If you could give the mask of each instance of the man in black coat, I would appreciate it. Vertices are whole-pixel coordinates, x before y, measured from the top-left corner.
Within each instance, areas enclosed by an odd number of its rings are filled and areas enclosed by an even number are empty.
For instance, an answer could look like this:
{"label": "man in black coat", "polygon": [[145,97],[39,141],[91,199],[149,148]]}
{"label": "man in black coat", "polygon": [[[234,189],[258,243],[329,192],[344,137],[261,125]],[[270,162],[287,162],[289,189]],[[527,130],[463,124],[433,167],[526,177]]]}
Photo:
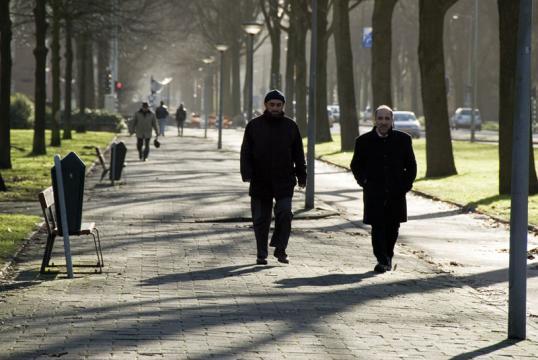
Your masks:
{"label": "man in black coat", "polygon": [[378,261],[373,271],[381,273],[392,270],[392,258],[400,224],[407,221],[406,193],[411,190],[413,182],[416,176],[416,162],[412,146],[411,138],[408,134],[392,129],[393,121],[393,113],[390,107],[383,105],[377,108],[374,114],[376,124],[372,130],[360,136],[356,140],[353,158],[350,166],[356,180],[363,189],[363,200],[364,204],[363,223],[371,225],[373,251]]}
{"label": "man in black coat", "polygon": [[292,199],[294,188],[297,182],[301,188],[306,186],[306,168],[302,140],[299,130],[295,122],[284,115],[283,109],[285,101],[284,95],[279,90],[272,90],[266,94],[264,101],[266,109],[262,115],[251,120],[246,127],[241,148],[241,159],[240,163],[242,180],[250,183],[249,190],[254,231],[257,245],[257,264],[267,265],[268,247],[268,238],[274,199],[275,228],[272,236],[270,246],[275,247],[274,256],[282,263],[289,263],[286,251],[291,230],[292,212]]}

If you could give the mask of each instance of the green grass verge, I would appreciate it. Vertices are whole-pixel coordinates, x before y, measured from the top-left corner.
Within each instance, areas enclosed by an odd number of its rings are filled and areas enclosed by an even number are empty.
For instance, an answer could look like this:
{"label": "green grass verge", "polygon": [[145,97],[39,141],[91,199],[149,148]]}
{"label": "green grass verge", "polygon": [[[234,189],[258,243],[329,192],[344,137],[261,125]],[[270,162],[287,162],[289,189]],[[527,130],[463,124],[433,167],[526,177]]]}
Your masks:
{"label": "green grass verge", "polygon": [[[425,179],[426,164],[425,139],[413,140],[413,145],[417,161],[417,179],[414,184],[413,189],[443,200],[454,202],[461,205],[471,205],[485,213],[508,221],[510,214],[510,196],[498,196],[498,148],[496,144],[473,143],[460,141],[453,141],[454,155],[458,175],[440,178],[430,179]],[[340,152],[340,136],[333,135],[333,142],[325,143],[316,145],[316,156],[333,163],[348,168],[352,157],[352,152]],[[529,224],[538,225],[538,195],[529,196]],[[538,159],[538,150],[535,148],[535,160]]]}
{"label": "green grass verge", "polygon": [[27,238],[30,233],[38,226],[35,225],[41,221],[40,217],[27,215],[13,214],[0,214],[0,268],[11,258],[23,240]]}
{"label": "green grass verge", "polygon": [[[37,193],[43,189],[51,185],[50,169],[53,165],[53,156],[59,153],[62,157],[72,151],[75,152],[88,167],[96,158],[94,149],[84,149],[84,146],[97,146],[103,149],[108,145],[115,136],[115,134],[110,132],[93,132],[79,133],[73,132],[73,139],[69,140],[62,140],[62,147],[53,147],[47,146],[47,155],[34,156],[30,155],[32,149],[33,135],[33,130],[11,130],[11,142],[13,146],[11,150],[12,165],[12,169],[0,171],[8,189],[8,192],[0,192],[0,202],[9,201],[37,201]],[[50,144],[50,131],[46,131],[46,144]]]}

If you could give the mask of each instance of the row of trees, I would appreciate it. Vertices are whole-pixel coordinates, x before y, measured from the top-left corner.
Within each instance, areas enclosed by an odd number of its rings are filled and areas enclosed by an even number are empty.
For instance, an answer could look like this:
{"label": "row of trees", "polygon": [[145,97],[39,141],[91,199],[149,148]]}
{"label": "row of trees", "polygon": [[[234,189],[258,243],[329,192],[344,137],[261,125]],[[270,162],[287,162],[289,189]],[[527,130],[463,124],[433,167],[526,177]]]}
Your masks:
{"label": "row of trees", "polygon": [[[140,21],[141,14],[153,14],[164,5],[170,6],[170,1],[158,1],[136,0],[119,1],[101,0],[88,2],[80,0],[36,0],[32,1],[12,0],[0,0],[0,69],[0,169],[11,168],[10,145],[10,122],[9,117],[12,61],[11,48],[12,38],[16,35],[19,43],[34,43],[35,71],[34,77],[35,83],[34,101],[35,105],[33,145],[31,155],[46,154],[45,131],[45,115],[47,98],[46,69],[50,63],[52,88],[51,101],[52,114],[51,139],[50,146],[61,146],[61,139],[71,139],[72,87],[76,83],[78,111],[83,114],[87,108],[103,107],[105,94],[105,78],[110,62],[110,37],[116,25],[125,38],[139,37],[151,38],[159,33],[155,29],[158,22],[156,18],[147,17],[148,22]],[[62,97],[61,80],[63,80],[64,107],[62,120],[60,110]],[[60,128],[60,119],[63,125],[63,137]],[[137,56],[132,52],[127,56]],[[97,80],[94,73],[97,67]],[[98,60],[94,64],[94,56]],[[50,48],[46,47],[49,40]],[[64,52],[62,61],[62,48]]]}
{"label": "row of trees", "polygon": [[[63,138],[70,137],[69,116],[71,112],[71,80],[75,73],[79,108],[102,106],[104,96],[103,79],[110,55],[109,38],[113,25],[117,24],[120,30],[120,79],[127,79],[121,97],[122,103],[129,103],[132,97],[142,97],[150,74],[173,75],[184,97],[192,96],[202,59],[215,54],[214,44],[225,43],[231,48],[224,54],[224,113],[233,118],[240,118],[246,92],[241,86],[249,83],[249,79],[241,79],[241,63],[245,53],[245,35],[240,24],[257,19],[264,20],[266,31],[257,38],[255,49],[267,40],[271,46],[270,76],[267,86],[284,88],[288,99],[288,110],[296,119],[301,130],[305,133],[307,122],[307,68],[308,34],[311,25],[310,0],[237,0],[233,8],[224,0],[173,1],[169,0],[130,0],[126,1],[34,0],[32,12],[28,1],[0,0],[1,57],[0,116],[0,168],[9,168],[9,114],[10,45],[13,29],[28,35],[28,27],[33,23],[36,64],[35,119],[34,154],[45,153],[44,128],[45,88],[44,79],[47,56],[51,52],[53,127],[51,145],[58,146],[61,142],[58,120],[60,97],[60,74],[63,69],[65,111]],[[461,56],[450,56],[446,65],[444,50],[462,46],[460,41],[449,40],[462,29],[450,33],[448,45],[444,44],[444,25],[447,12],[458,0],[336,0],[317,0],[318,61],[315,65],[318,78],[316,93],[317,121],[316,142],[331,141],[330,129],[326,108],[335,93],[341,110],[342,150],[351,150],[358,132],[358,105],[365,106],[370,95],[374,106],[384,103],[393,106],[402,104],[404,95],[410,98],[410,107],[416,111],[420,102],[425,117],[427,138],[427,177],[436,177],[456,174],[449,127],[446,77],[448,69],[453,80],[456,102],[462,105],[465,64]],[[515,53],[518,1],[497,0],[499,51],[499,103],[498,107],[500,131],[499,153],[500,173],[500,193],[508,193],[510,189],[511,135],[514,110],[514,91]],[[352,43],[350,27],[357,33],[356,23],[350,25],[350,14],[359,14],[362,26],[371,23],[374,28],[372,53],[360,57]],[[531,192],[538,191],[538,182],[532,165],[531,178]],[[281,69],[282,47],[288,48],[285,54],[285,68]],[[63,66],[60,66],[62,45],[65,50]],[[96,82],[93,75],[95,66],[99,75]],[[46,36],[50,39],[50,50],[45,45]],[[490,40],[495,37],[488,33],[484,38]],[[404,84],[410,84],[409,91],[404,91]],[[280,43],[286,34],[286,44]],[[284,71],[284,82],[279,78]],[[419,36],[410,36],[414,30]]]}
{"label": "row of trees", "polygon": [[[426,177],[439,177],[457,174],[452,147],[448,115],[447,91],[444,49],[444,25],[447,12],[458,0],[440,0],[436,1],[418,0],[419,37],[417,47],[421,84],[421,97],[426,126]],[[353,8],[365,1],[338,1],[318,0],[318,62],[315,66],[319,80],[317,86],[317,123],[316,142],[331,141],[326,110],[327,102],[327,44],[330,35],[334,33],[337,76],[338,102],[341,108],[342,150],[352,150],[357,127],[355,96],[348,14]],[[515,108],[515,63],[519,1],[498,0],[500,55],[499,104],[499,194],[510,193],[512,130]],[[392,47],[392,15],[398,0],[375,0],[372,18],[373,36],[373,45],[371,53],[371,77],[373,106],[381,104],[394,105],[393,97],[394,85]],[[282,13],[288,14],[288,29],[298,28],[293,5],[295,1],[266,1],[274,6],[282,6]],[[286,74],[286,95],[301,104],[297,90],[304,85],[287,80],[300,77]],[[533,157],[530,163],[530,193],[538,193],[538,184]],[[304,115],[297,110],[296,117],[301,130],[305,129]],[[279,56],[276,41],[272,41],[273,49],[273,60]],[[288,49],[293,46],[293,36],[288,33]],[[298,46],[302,54],[296,54],[295,59],[303,58],[304,50]],[[272,13],[264,13],[268,25]],[[307,3],[300,11],[304,15],[308,7]],[[332,11],[333,21],[329,24],[329,15]],[[532,149],[532,138],[528,144]],[[396,73],[396,80],[402,74]],[[278,20],[273,17],[272,24]],[[287,69],[294,69],[287,64]],[[287,57],[288,62],[294,58]]]}

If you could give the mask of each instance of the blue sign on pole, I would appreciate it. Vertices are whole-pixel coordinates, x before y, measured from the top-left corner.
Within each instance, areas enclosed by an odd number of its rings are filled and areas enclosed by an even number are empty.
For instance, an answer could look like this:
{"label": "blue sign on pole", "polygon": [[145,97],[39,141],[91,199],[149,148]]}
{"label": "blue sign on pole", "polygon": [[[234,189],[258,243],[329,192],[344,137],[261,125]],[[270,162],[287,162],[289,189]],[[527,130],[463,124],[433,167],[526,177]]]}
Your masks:
{"label": "blue sign on pole", "polygon": [[371,48],[372,46],[373,39],[372,36],[372,27],[365,27],[363,28],[362,41],[362,47],[365,48]]}

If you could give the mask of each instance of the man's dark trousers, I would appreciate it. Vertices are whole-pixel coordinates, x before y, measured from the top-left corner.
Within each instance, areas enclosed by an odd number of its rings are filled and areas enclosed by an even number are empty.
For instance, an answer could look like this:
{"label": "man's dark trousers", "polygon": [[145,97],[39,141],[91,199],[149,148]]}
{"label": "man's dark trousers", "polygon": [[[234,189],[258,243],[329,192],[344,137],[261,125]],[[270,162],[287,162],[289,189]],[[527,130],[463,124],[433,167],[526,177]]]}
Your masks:
{"label": "man's dark trousers", "polygon": [[[263,259],[267,258],[268,254],[268,238],[272,216],[273,202],[273,198],[261,198],[251,197],[251,208],[253,223],[257,246],[257,257]],[[275,228],[272,236],[270,245],[276,248],[276,254],[284,254],[287,247],[291,231],[291,224],[293,216],[292,211],[292,197],[284,197],[286,198],[277,199],[274,207],[275,223]]]}
{"label": "man's dark trousers", "polygon": [[394,255],[394,248],[398,237],[400,224],[391,219],[388,219],[383,221],[374,223],[372,225],[372,231],[371,229],[373,252],[379,264],[392,266],[392,258]]}
{"label": "man's dark trousers", "polygon": [[[139,155],[140,160],[145,159],[149,156],[150,146],[149,144],[150,140],[149,138],[137,138],[137,148]],[[142,152],[142,146],[144,142],[144,149]]]}

